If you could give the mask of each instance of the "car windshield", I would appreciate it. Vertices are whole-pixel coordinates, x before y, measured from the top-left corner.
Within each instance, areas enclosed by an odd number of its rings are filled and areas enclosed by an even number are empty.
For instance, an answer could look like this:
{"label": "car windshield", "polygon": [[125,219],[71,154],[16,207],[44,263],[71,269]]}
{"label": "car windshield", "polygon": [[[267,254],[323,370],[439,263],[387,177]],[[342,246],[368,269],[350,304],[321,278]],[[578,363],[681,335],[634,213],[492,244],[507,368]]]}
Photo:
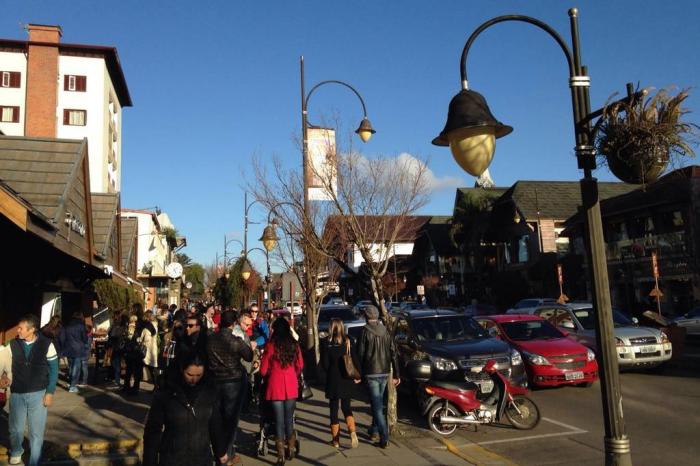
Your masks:
{"label": "car windshield", "polygon": [[[578,309],[573,312],[583,328],[587,330],[595,330],[595,311],[591,308],[585,308],[583,309]],[[617,327],[633,326],[634,324],[623,314],[617,310],[612,310],[614,326]]]}
{"label": "car windshield", "polygon": [[321,309],[318,318],[319,322],[330,322],[331,319],[335,318],[340,319],[343,321],[350,321],[358,319],[355,314],[351,308],[346,308],[341,308]]}
{"label": "car windshield", "polygon": [[547,321],[533,320],[530,321],[525,321],[505,322],[501,323],[504,333],[511,339],[516,341],[545,340],[559,338],[565,336]]}
{"label": "car windshield", "polygon": [[414,319],[411,324],[416,338],[420,341],[446,341],[467,340],[487,338],[489,334],[477,322],[470,318],[462,316],[451,316],[447,317]]}

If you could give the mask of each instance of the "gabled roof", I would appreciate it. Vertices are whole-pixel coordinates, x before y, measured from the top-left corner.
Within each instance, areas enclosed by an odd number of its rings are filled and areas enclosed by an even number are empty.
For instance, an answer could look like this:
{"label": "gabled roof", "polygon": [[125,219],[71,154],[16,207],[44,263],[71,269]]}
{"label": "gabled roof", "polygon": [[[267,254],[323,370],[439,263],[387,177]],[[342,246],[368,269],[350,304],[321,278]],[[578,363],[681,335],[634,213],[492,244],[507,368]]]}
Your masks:
{"label": "gabled roof", "polygon": [[[565,220],[577,212],[577,208],[581,205],[580,186],[579,182],[573,181],[518,181],[500,197],[496,204],[509,202],[515,204],[520,212],[527,220],[539,217],[546,219]],[[624,194],[635,189],[635,185],[616,182],[598,182],[599,198],[604,199]]]}
{"label": "gabled roof", "polygon": [[116,234],[115,224],[116,216],[118,212],[119,195],[115,193],[91,193],[94,242],[96,249],[101,255],[106,256],[108,244],[110,243],[111,234]]}
{"label": "gabled roof", "polygon": [[11,188],[17,195],[29,203],[37,211],[55,224],[59,224],[68,190],[80,169],[82,159],[87,148],[86,140],[72,140],[0,136],[0,181]]}
{"label": "gabled roof", "polygon": [[429,222],[423,226],[423,233],[426,235],[437,255],[446,257],[456,255],[460,252],[453,243],[450,231],[452,227],[452,216],[432,216]]}
{"label": "gabled roof", "polygon": [[138,219],[134,217],[120,217],[121,225],[121,249],[122,253],[121,262],[123,269],[128,272],[127,268],[131,262],[132,257],[136,254],[136,250],[134,239],[137,235],[138,225]]}
{"label": "gabled roof", "polygon": [[[432,217],[428,216],[357,216],[356,218],[360,229],[365,236],[365,241],[369,243],[382,243],[391,239],[390,236],[395,233],[395,242],[400,243],[413,242],[419,237],[421,229],[429,222]],[[350,236],[349,232],[345,231],[345,224],[340,216],[335,215],[328,218],[325,227],[324,234],[331,234],[335,235],[339,243],[350,243]]]}

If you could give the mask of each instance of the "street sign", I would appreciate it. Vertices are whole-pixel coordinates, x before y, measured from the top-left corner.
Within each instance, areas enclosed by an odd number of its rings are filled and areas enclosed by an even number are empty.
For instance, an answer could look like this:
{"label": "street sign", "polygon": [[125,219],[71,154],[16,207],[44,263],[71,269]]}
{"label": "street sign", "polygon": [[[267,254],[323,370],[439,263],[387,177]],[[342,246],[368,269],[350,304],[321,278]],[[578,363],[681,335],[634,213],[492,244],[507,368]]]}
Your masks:
{"label": "street sign", "polygon": [[455,296],[456,294],[456,286],[453,284],[449,284],[448,287],[448,295],[451,296]]}
{"label": "street sign", "polygon": [[557,272],[558,282],[560,290],[560,295],[558,299],[557,298],[557,303],[564,305],[569,300],[568,296],[564,294],[563,289],[563,269],[561,264],[557,264]]}
{"label": "street sign", "polygon": [[417,285],[417,295],[422,296],[425,294],[424,286],[422,285]]}
{"label": "street sign", "polygon": [[650,297],[654,297],[659,298],[663,297],[664,295],[659,288],[653,288],[649,294]]}
{"label": "street sign", "polygon": [[653,274],[654,278],[659,278],[659,272],[658,265],[657,254],[654,250],[654,252],[652,252],[652,262]]}

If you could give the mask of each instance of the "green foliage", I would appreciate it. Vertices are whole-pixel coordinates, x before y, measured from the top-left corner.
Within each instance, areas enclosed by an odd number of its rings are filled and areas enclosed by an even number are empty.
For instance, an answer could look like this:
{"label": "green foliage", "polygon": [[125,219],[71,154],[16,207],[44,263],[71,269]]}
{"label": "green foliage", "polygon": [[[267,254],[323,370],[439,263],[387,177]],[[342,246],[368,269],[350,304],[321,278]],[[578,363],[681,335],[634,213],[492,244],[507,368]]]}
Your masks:
{"label": "green foliage", "polygon": [[473,190],[464,192],[455,208],[453,218],[453,224],[450,231],[450,235],[455,246],[464,250],[467,248],[476,248],[480,243],[484,233],[489,224],[488,220],[493,204],[499,197],[502,192],[498,191],[491,192],[487,189],[481,189],[477,191]]}
{"label": "green foliage", "polygon": [[232,265],[228,271],[228,279],[225,276],[217,278],[214,288],[214,295],[216,300],[225,306],[240,307],[246,299],[254,298],[261,287],[262,282],[257,271],[253,270],[248,280],[243,280],[241,275],[245,259],[241,257]]}
{"label": "green foliage", "polygon": [[93,281],[93,286],[98,298],[98,301],[101,306],[105,306],[109,308],[113,311],[120,310],[128,310],[134,303],[142,303],[142,299],[132,286],[125,287],[118,285],[109,279],[102,279]]}
{"label": "green foliage", "polygon": [[177,234],[178,234],[176,229],[172,227],[165,227],[162,229],[162,233],[166,238],[168,242],[168,243],[173,245],[176,244]]}
{"label": "green foliage", "polygon": [[182,265],[185,269],[186,268],[194,263],[192,260],[187,254],[183,253],[175,253],[176,261]]}
{"label": "green foliage", "polygon": [[205,287],[204,284],[204,279],[205,271],[203,266],[198,263],[193,263],[189,260],[190,264],[186,265],[184,263],[180,262],[184,267],[185,278],[188,282],[192,283],[192,287],[189,291],[191,296],[203,296]]}

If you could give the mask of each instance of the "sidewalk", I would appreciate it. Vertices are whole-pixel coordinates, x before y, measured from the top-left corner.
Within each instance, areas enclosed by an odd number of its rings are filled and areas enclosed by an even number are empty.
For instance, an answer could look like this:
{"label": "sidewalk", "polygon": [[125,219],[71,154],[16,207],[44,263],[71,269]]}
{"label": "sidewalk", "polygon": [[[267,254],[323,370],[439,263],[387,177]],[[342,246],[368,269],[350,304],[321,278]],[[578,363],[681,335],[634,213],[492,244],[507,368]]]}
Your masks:
{"label": "sidewalk", "polygon": [[[151,398],[144,390],[138,397],[124,398],[117,392],[97,387],[87,387],[77,394],[71,394],[59,386],[56,393],[53,406],[49,411],[44,452],[46,465],[88,465],[139,464],[138,454],[141,448],[143,425]],[[401,435],[393,435],[389,448],[383,450],[372,446],[364,435],[371,420],[369,406],[361,401],[354,401],[353,405],[360,438],[360,448],[350,450],[348,434],[344,429],[339,450],[328,445],[329,433],[327,405],[322,391],[314,389],[314,398],[297,405],[296,416],[300,442],[300,456],[289,464],[334,465],[363,463],[377,465],[441,465],[500,464],[496,462],[483,461],[473,455],[468,462],[460,452],[450,453],[442,442],[425,429],[411,425],[409,420],[400,420]],[[266,457],[256,458],[258,425],[257,413],[245,414],[240,425],[239,446],[243,465],[267,465],[275,463],[275,456],[271,449]],[[6,411],[0,420],[0,465],[7,464],[6,448],[8,444],[7,418]]]}

